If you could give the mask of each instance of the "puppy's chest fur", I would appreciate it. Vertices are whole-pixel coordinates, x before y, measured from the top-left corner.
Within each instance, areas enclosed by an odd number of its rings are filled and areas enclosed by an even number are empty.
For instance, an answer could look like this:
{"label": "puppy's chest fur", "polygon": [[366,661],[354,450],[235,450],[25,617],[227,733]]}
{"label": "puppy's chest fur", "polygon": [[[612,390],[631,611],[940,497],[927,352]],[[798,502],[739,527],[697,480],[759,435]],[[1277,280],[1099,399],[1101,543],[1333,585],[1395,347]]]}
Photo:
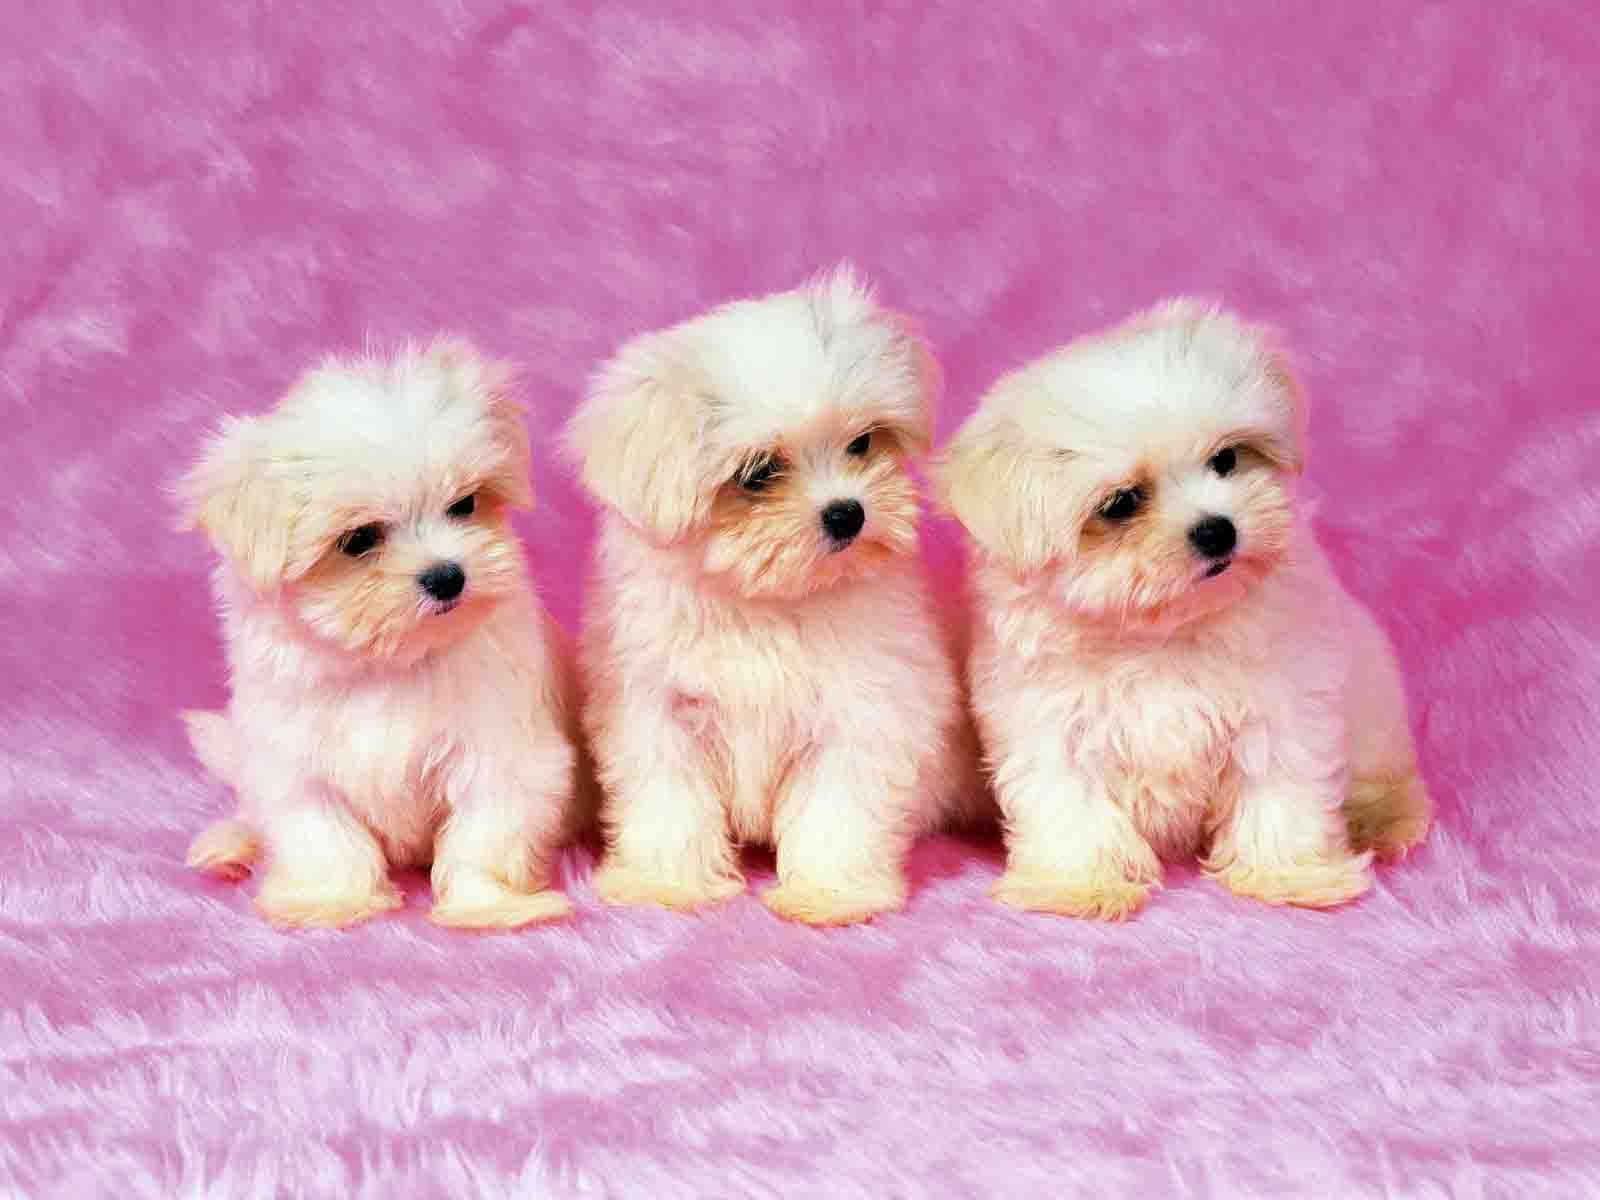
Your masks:
{"label": "puppy's chest fur", "polygon": [[432,839],[447,808],[444,773],[460,750],[460,734],[448,721],[450,686],[433,671],[421,670],[398,687],[392,683],[347,689],[342,702],[326,713],[319,757],[323,773],[383,843],[391,862],[424,863],[431,857]]}
{"label": "puppy's chest fur", "polygon": [[[446,777],[475,753],[474,730],[527,699],[537,681],[520,679],[488,637],[488,627],[410,667],[376,673],[328,673],[320,657],[246,621],[235,667],[233,718],[257,760],[255,771],[331,787],[378,839],[391,863],[418,866],[431,860],[434,837],[448,807]],[[497,625],[506,619],[497,613],[490,621]]]}
{"label": "puppy's chest fur", "polygon": [[1061,716],[1070,756],[1093,778],[1101,779],[1157,852],[1167,857],[1187,857],[1199,850],[1215,819],[1229,808],[1238,782],[1233,760],[1236,740],[1249,718],[1239,666],[1225,656],[1194,649],[1176,652],[1168,648],[1150,653],[1110,652],[1076,676]]}
{"label": "puppy's chest fur", "polygon": [[822,747],[843,742],[873,748],[887,766],[904,760],[907,772],[918,770],[919,747],[936,748],[946,736],[958,700],[916,577],[908,571],[904,577],[844,588],[780,607],[750,606],[679,587],[656,604],[631,606],[611,628],[609,651],[629,666],[631,685],[656,691],[674,723],[694,741],[722,799],[731,831],[740,841],[771,842],[774,820],[796,771]]}

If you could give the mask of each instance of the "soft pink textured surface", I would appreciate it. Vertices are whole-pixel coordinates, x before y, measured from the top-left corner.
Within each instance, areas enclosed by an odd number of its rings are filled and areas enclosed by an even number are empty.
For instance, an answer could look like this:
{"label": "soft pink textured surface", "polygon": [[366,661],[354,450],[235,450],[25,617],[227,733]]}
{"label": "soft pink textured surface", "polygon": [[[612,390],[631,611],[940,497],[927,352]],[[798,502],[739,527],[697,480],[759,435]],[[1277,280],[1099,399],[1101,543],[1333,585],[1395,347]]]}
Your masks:
{"label": "soft pink textured surface", "polygon": [[[355,11],[331,3],[83,6],[61,0],[0,14],[0,390],[6,473],[0,509],[0,1193],[29,1195],[1276,1196],[1600,1195],[1600,819],[1597,268],[1600,35],[1589,4],[826,3],[529,5],[444,1]],[[553,610],[571,625],[591,522],[550,446],[591,365],[622,337],[735,295],[780,287],[848,254],[925,325],[947,368],[946,430],[1003,368],[1166,292],[1209,291],[1286,330],[1315,403],[1313,477],[1336,562],[1398,640],[1443,824],[1430,845],[1354,908],[1326,915],[1255,908],[1180,870],[1145,915],[1118,929],[1015,914],[986,901],[997,850],[945,840],[923,848],[910,910],[868,928],[823,934],[780,925],[750,898],[702,920],[599,908],[581,855],[566,870],[581,910],[570,926],[482,938],[430,928],[417,879],[405,914],[350,933],[280,936],[253,916],[246,893],[183,869],[186,839],[228,801],[189,756],[175,713],[224,694],[201,540],[172,534],[161,489],[220,411],[262,407],[322,351],[454,327],[527,364],[543,506],[524,526]]]}

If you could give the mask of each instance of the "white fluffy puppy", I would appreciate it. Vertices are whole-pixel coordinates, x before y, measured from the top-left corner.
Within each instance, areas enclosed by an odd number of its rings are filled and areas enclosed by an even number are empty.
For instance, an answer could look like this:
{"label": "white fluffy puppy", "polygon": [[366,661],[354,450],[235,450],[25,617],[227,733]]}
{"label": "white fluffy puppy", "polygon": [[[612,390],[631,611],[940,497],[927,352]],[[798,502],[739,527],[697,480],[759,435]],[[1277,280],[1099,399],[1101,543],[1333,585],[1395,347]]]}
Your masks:
{"label": "white fluffy puppy", "polygon": [[238,791],[239,817],[211,826],[191,846],[190,865],[238,877],[264,844],[268,863],[256,903],[267,918],[284,925],[348,925],[401,903],[387,867],[432,862],[433,920],[459,926],[513,926],[566,914],[570,902],[547,887],[551,857],[575,793],[575,713],[559,635],[529,587],[522,549],[508,522],[508,509],[531,504],[527,435],[505,366],[483,361],[466,344],[444,341],[385,360],[330,361],[301,377],[277,408],[261,417],[229,420],[181,486],[188,527],[202,526],[223,556],[213,581],[223,623],[233,693],[227,714],[186,714],[198,756]]}
{"label": "white fluffy puppy", "polygon": [[995,895],[1016,907],[1115,919],[1134,911],[1161,877],[1160,859],[1203,853],[1205,869],[1235,892],[1279,904],[1331,907],[1369,888],[1371,850],[1395,855],[1422,841],[1431,812],[1410,740],[1403,690],[1390,647],[1372,617],[1341,588],[1295,504],[1295,481],[1302,468],[1304,416],[1300,394],[1284,362],[1261,332],[1214,308],[1177,300],[1057,351],[999,380],[948,447],[938,468],[944,499],[977,543],[977,618],[969,672],[976,717],[1006,827],[1009,863]]}
{"label": "white fluffy puppy", "polygon": [[604,504],[593,591],[580,652],[587,700],[584,719],[599,769],[609,856],[595,878],[600,895],[612,903],[653,903],[684,910],[729,897],[744,888],[733,847],[739,842],[774,844],[779,882],[763,899],[781,916],[817,924],[849,924],[904,903],[907,846],[954,801],[972,795],[961,772],[962,708],[952,651],[935,620],[918,555],[919,497],[906,460],[927,450],[936,371],[923,345],[843,268],[801,289],[730,304],[670,329],[636,337],[600,370],[568,433],[586,487]]}

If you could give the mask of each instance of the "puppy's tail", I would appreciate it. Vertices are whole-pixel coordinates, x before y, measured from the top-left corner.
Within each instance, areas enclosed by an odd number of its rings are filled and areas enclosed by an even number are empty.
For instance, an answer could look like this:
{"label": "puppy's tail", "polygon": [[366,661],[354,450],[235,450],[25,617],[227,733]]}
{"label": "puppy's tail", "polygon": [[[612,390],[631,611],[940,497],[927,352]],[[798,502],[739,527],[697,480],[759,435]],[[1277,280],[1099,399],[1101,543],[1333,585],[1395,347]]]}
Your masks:
{"label": "puppy's tail", "polygon": [[[216,821],[202,831],[190,845],[186,858],[187,866],[230,879],[238,879],[249,873],[260,852],[259,838],[253,829],[238,819]],[[237,787],[238,753],[233,727],[226,715],[221,712],[190,710],[182,714],[192,746],[201,763],[216,777],[231,786]]]}

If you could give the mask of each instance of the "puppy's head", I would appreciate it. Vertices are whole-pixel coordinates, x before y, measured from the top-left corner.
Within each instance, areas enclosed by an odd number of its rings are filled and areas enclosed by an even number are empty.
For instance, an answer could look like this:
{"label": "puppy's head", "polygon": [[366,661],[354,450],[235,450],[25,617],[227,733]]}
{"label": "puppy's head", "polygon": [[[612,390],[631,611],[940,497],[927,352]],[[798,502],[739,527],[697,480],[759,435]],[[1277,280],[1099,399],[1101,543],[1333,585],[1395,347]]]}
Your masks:
{"label": "puppy's head", "polygon": [[230,420],[209,443],[201,459],[179,485],[187,527],[202,527],[243,580],[258,593],[275,595],[312,637],[350,652],[382,659],[410,661],[461,636],[502,599],[524,585],[523,557],[507,522],[507,509],[532,503],[527,435],[505,365],[482,360],[464,342],[440,341],[425,349],[408,348],[390,360],[329,361],[301,378],[276,409],[260,417]]}
{"label": "puppy's head", "polygon": [[1286,550],[1293,523],[1293,479],[1302,471],[1304,414],[1300,393],[1284,361],[1261,332],[1214,308],[1183,300],[1163,304],[1103,334],[1082,339],[1004,378],[992,389],[943,454],[937,472],[944,500],[988,557],[1023,575],[1049,570],[1054,593],[1080,621],[1172,626],[1214,613],[1234,602],[1274,567]]}
{"label": "puppy's head", "polygon": [[889,559],[914,552],[919,499],[905,461],[927,450],[937,372],[930,354],[902,320],[879,307],[846,266],[796,290],[729,304],[683,324],[634,339],[600,370],[567,432],[568,446],[591,493],[657,544],[681,548],[707,577],[745,597],[798,597],[868,573]]}

